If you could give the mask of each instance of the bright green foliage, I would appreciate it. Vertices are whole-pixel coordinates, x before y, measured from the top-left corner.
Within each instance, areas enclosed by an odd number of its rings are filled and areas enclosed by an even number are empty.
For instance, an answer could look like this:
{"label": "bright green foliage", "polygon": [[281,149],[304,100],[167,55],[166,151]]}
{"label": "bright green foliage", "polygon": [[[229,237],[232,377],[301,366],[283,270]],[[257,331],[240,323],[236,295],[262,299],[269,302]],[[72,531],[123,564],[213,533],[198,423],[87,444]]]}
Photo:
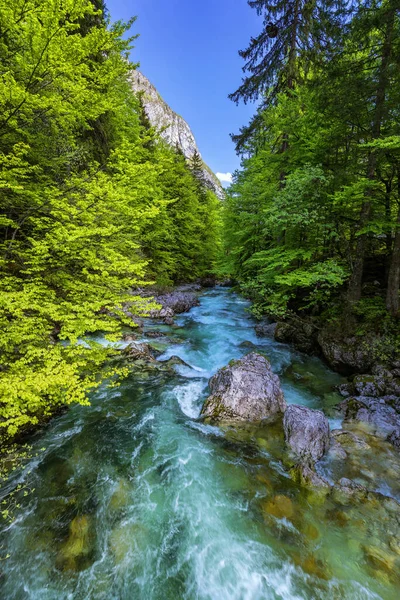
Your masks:
{"label": "bright green foliage", "polygon": [[[4,488],[16,471],[20,474],[29,475],[28,467],[27,466],[32,459],[37,457],[44,451],[44,447],[39,451],[33,452],[32,447],[27,444],[9,444],[0,454],[0,488]],[[4,497],[0,500],[0,516],[8,523],[14,522],[15,514],[20,507],[20,500],[32,493],[35,490],[27,484],[24,477],[20,477],[20,482]],[[10,555],[2,555],[3,548],[0,545],[0,561],[7,559]]]}
{"label": "bright green foliage", "polygon": [[[90,0],[0,0],[0,186],[1,202],[0,225],[0,319],[2,334],[0,341],[0,435],[12,436],[52,414],[58,406],[74,402],[87,403],[87,393],[116,371],[102,366],[113,351],[88,339],[89,334],[104,333],[112,340],[119,339],[121,324],[131,324],[122,309],[125,302],[134,303],[137,315],[143,311],[143,302],[128,291],[153,279],[162,284],[202,275],[211,267],[216,237],[204,239],[203,199],[184,159],[162,143],[144,120],[140,100],[131,93],[126,77],[133,66],[124,58],[134,39],[122,39],[132,23],[111,26]],[[210,198],[209,205],[216,214],[219,208]]]}
{"label": "bright green foliage", "polygon": [[[400,112],[400,19],[395,0],[347,4],[349,12],[345,12],[341,2],[320,1],[313,3],[313,8],[323,11],[323,18],[317,21],[312,11],[304,15],[308,3],[294,0],[290,4],[299,10],[299,22],[293,21],[293,12],[286,15],[284,2],[249,1],[260,13],[265,10],[263,31],[242,54],[247,61],[245,69],[250,73],[232,99],[262,97],[256,119],[238,140],[240,148],[247,153],[230,189],[224,212],[224,249],[221,270],[239,281],[243,289],[256,300],[256,311],[282,316],[291,310],[320,315],[328,303],[346,295],[349,281],[349,294],[361,276],[363,295],[378,295],[393,316],[399,313],[400,246]],[[272,40],[268,35],[268,22],[280,24],[284,19],[292,20],[294,50],[291,56],[280,54],[279,62],[272,59],[281,35],[288,30],[282,28]],[[288,70],[296,74],[286,86]],[[275,84],[274,95],[266,87]],[[301,39],[309,31],[306,43]]]}

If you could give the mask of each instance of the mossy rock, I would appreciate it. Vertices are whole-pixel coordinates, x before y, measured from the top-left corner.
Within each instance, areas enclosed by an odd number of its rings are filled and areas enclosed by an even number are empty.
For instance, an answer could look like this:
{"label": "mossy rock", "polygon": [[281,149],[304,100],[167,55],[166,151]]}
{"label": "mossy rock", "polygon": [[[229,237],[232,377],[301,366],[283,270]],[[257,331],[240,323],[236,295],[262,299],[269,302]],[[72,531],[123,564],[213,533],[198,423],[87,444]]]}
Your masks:
{"label": "mossy rock", "polygon": [[284,519],[282,518],[290,519],[294,517],[295,511],[294,506],[292,500],[288,497],[284,495],[276,495],[273,499],[266,502],[262,503],[263,512],[274,517],[278,519]]}
{"label": "mossy rock", "polygon": [[67,540],[63,545],[59,553],[56,561],[57,567],[63,570],[70,570],[75,571],[82,570],[88,566],[89,559],[93,549],[93,537],[91,529],[91,521],[89,515],[81,515],[75,517],[70,524],[69,532],[69,536]]}
{"label": "mossy rock", "polygon": [[323,560],[318,558],[312,554],[304,556],[296,556],[293,561],[307,574],[318,578],[327,581],[331,579],[332,573],[327,564]]}

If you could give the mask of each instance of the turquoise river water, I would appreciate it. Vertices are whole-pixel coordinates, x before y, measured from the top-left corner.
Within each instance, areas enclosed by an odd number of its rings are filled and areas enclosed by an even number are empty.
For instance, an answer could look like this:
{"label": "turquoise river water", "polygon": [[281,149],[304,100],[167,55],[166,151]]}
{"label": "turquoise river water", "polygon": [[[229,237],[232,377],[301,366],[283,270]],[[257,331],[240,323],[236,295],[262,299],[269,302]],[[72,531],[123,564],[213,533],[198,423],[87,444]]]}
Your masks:
{"label": "turquoise river water", "polygon": [[363,431],[358,455],[344,465],[330,456],[319,467],[326,478],[348,476],[388,495],[387,507],[374,500],[359,504],[331,496],[325,497],[297,487],[287,473],[292,461],[286,451],[280,426],[219,428],[204,424],[198,419],[209,379],[220,367],[248,352],[252,343],[269,357],[276,373],[280,373],[287,401],[324,409],[333,428],[341,426],[333,407],[340,399],[333,389],[341,380],[318,360],[300,355],[271,339],[257,339],[246,301],[227,290],[218,288],[202,294],[200,306],[177,318],[177,328],[155,325],[169,337],[150,340],[164,353],[157,359],[163,362],[175,354],[190,366],[176,366],[175,371],[143,369],[134,371],[120,388],[99,390],[93,397],[91,407],[73,407],[33,439],[34,448],[45,448],[31,463],[23,476],[34,491],[22,500],[14,522],[2,530],[0,546],[3,558],[0,562],[0,598],[6,600],[307,600],[311,599],[394,600],[400,597],[395,527],[400,523],[396,504],[389,499],[400,495],[398,463],[390,448],[382,443],[374,452],[368,432]]}

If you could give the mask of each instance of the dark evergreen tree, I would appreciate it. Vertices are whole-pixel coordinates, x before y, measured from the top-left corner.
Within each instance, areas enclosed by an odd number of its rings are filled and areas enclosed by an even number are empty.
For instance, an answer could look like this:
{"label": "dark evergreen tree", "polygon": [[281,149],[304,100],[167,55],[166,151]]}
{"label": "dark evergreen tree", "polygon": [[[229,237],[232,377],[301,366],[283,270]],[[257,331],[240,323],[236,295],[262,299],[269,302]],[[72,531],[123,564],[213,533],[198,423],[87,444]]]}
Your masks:
{"label": "dark evergreen tree", "polygon": [[194,177],[197,182],[198,192],[203,199],[207,189],[204,172],[204,163],[199,153],[196,149],[190,161],[190,169]]}
{"label": "dark evergreen tree", "polygon": [[[279,92],[291,93],[298,80],[304,76],[307,65],[303,59],[301,71],[298,57],[312,54],[315,59],[323,48],[329,46],[330,39],[345,16],[345,9],[341,0],[248,0],[248,4],[264,19],[261,33],[251,40],[247,49],[239,51],[239,55],[246,61],[242,71],[247,74],[242,81],[241,86],[228,97],[236,103],[242,100],[245,102],[261,100],[260,105],[249,125],[242,128],[240,134],[232,136],[238,152],[242,153],[252,149],[253,145],[264,139],[262,132],[265,126],[263,111],[275,101]],[[288,141],[284,137],[281,149],[286,150]]]}

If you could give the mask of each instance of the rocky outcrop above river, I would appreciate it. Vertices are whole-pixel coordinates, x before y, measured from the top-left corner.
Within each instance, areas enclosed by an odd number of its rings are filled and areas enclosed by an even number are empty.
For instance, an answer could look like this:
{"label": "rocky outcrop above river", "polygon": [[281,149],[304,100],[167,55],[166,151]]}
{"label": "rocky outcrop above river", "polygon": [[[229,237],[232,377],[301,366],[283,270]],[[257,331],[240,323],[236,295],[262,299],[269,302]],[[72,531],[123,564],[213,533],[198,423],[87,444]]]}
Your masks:
{"label": "rocky outcrop above river", "polygon": [[[356,323],[346,324],[345,318],[337,321],[336,326],[329,323],[324,323],[315,318],[301,318],[295,315],[290,315],[285,320],[272,324],[264,320],[256,326],[256,332],[258,337],[269,337],[273,335],[278,342],[290,344],[297,350],[307,354],[320,356],[335,371],[345,376],[371,374],[375,374],[376,369],[386,369],[385,379],[392,374],[400,379],[400,354],[394,349],[393,338],[386,339],[370,330],[359,336]],[[400,395],[400,382],[396,391],[390,392]]]}
{"label": "rocky outcrop above river", "polygon": [[317,336],[317,328],[310,322],[299,320],[301,319],[292,318],[289,322],[278,322],[276,325],[274,334],[276,341],[283,343],[288,343],[292,344],[300,351],[311,354],[315,353]]}
{"label": "rocky outcrop above river", "polygon": [[302,461],[309,464],[313,464],[322,458],[329,447],[330,437],[330,430],[328,420],[322,412],[317,410],[312,410],[304,406],[289,405],[285,411],[283,423],[286,442],[289,446],[294,454]]}
{"label": "rocky outcrop above river", "polygon": [[[277,342],[292,344],[298,351],[313,355],[321,356],[332,369],[342,374],[347,375],[359,373],[368,373],[374,365],[374,356],[371,350],[373,341],[365,338],[360,338],[354,335],[346,335],[339,331],[334,331],[327,327],[322,329],[311,319],[302,319],[295,316],[291,316],[275,325],[274,336]],[[263,335],[261,328],[258,335]]]}
{"label": "rocky outcrop above river", "polygon": [[371,349],[373,342],[372,340],[358,338],[355,336],[338,336],[327,330],[323,330],[319,334],[317,339],[319,347],[326,362],[335,370],[346,375],[352,373],[367,373],[372,367],[374,363],[374,357]]}
{"label": "rocky outcrop above river", "polygon": [[273,373],[269,361],[261,355],[256,353],[251,353],[240,360],[231,362],[228,366],[221,369],[209,382],[211,394],[204,404],[201,415],[214,422],[235,421],[252,421],[273,420],[284,412],[286,404],[280,384],[279,377]]}
{"label": "rocky outcrop above river", "polygon": [[272,337],[272,339],[275,335],[277,324],[275,323],[266,322],[262,322],[257,325],[256,325],[255,329],[257,337]]}
{"label": "rocky outcrop above river", "polygon": [[400,371],[396,367],[391,371],[381,365],[375,365],[370,375],[357,375],[348,383],[339,386],[339,392],[346,398],[338,407],[339,411],[343,414],[345,423],[366,423],[374,434],[381,438],[386,439],[399,449],[400,429]]}
{"label": "rocky outcrop above river", "polygon": [[[179,148],[187,160],[190,161],[196,152],[200,154],[193,134],[187,122],[179,115],[174,112],[162,98],[156,89],[144,75],[135,69],[130,76],[130,82],[133,90],[140,93],[143,106],[150,123],[160,134],[165,141],[174,148]],[[207,165],[203,163],[202,179],[206,184],[208,188],[216,194],[218,198],[225,199],[225,193],[219,181],[216,176]]]}

